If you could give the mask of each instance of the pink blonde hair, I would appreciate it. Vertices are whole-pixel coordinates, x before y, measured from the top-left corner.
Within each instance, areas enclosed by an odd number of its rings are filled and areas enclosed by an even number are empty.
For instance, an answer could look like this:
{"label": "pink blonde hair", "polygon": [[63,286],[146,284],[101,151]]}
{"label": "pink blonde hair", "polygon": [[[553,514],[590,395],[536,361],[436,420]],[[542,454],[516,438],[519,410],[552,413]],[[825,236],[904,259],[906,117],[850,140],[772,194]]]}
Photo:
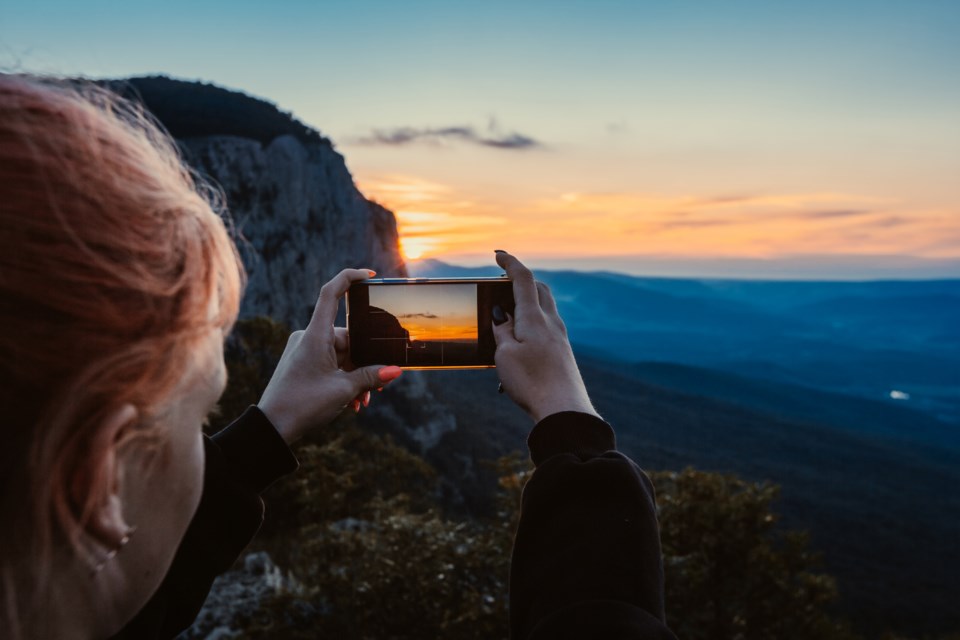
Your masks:
{"label": "pink blonde hair", "polygon": [[[112,442],[98,428],[105,416],[126,402],[138,407],[141,418],[132,438],[163,450],[165,428],[156,420],[186,373],[196,364],[198,343],[218,326],[228,331],[236,319],[244,282],[244,272],[235,246],[219,214],[218,193],[186,168],[174,143],[142,108],[94,85],[20,75],[0,75],[0,406],[4,412],[0,439],[0,627],[17,626],[17,612],[30,611],[49,581],[54,547],[76,548],[86,519],[107,496],[110,479],[95,472]],[[217,317],[210,319],[210,303],[217,302]]]}

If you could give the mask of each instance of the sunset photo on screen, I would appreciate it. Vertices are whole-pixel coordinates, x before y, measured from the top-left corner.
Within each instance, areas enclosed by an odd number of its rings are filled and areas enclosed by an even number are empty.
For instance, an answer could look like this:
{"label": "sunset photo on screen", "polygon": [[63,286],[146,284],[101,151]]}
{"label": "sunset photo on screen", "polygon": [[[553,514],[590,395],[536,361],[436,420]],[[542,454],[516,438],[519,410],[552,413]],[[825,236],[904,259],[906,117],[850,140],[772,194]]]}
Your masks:
{"label": "sunset photo on screen", "polygon": [[476,354],[478,345],[477,300],[477,284],[465,284],[428,286],[400,285],[373,287],[369,288],[372,343],[382,343],[378,348],[384,349],[383,341],[392,342],[384,350],[405,366],[450,366],[470,363]]}

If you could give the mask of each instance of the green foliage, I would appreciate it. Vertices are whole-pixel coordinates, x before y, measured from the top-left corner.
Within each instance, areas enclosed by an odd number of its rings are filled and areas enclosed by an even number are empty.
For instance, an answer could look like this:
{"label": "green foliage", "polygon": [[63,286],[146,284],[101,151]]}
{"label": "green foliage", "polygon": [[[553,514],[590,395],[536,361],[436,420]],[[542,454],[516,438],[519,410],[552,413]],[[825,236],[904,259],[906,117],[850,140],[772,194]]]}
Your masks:
{"label": "green foliage", "polygon": [[379,514],[367,524],[353,530],[336,527],[337,523],[317,525],[304,530],[306,537],[304,552],[313,561],[302,568],[313,577],[317,596],[324,608],[336,614],[321,617],[318,626],[326,637],[420,637],[493,638],[506,636],[507,555],[503,553],[502,532],[496,526],[451,522],[435,511],[413,514],[401,500],[373,503]]}
{"label": "green foliage", "polygon": [[435,474],[421,459],[385,439],[362,431],[349,419],[342,422],[339,433],[324,444],[307,444],[296,451],[301,463],[300,472],[271,489],[267,496],[266,538],[260,542],[283,566],[294,568],[296,576],[307,586],[304,594],[284,594],[268,602],[248,622],[244,630],[246,638],[304,637],[395,638],[494,638],[507,636],[507,577],[514,518],[490,522],[457,522],[444,517],[434,502]]}
{"label": "green foliage", "polygon": [[174,79],[164,76],[146,76],[117,81],[104,81],[105,85],[124,96],[140,101],[160,120],[173,137],[179,139],[223,135],[236,136],[256,140],[265,146],[278,136],[291,134],[303,142],[313,142],[328,146],[332,144],[318,132],[295,119],[290,113],[284,112],[268,101],[210,84]]}
{"label": "green foliage", "polygon": [[[284,478],[266,492],[267,516],[261,534],[268,537],[276,535],[282,538],[293,532],[298,535],[304,527],[351,518],[364,520],[375,519],[381,515],[385,504],[402,505],[408,512],[421,513],[436,505],[436,473],[423,459],[398,446],[388,437],[379,437],[364,431],[357,425],[354,414],[345,414],[325,430],[298,444],[294,451],[301,465],[299,472]],[[289,547],[281,542],[277,546],[289,553]]]}
{"label": "green foliage", "polygon": [[682,473],[664,472],[650,474],[658,490],[658,502],[665,567],[666,602],[669,622],[679,637],[691,639],[762,639],[851,638],[850,631],[829,616],[828,607],[837,598],[834,579],[818,571],[820,558],[809,550],[807,534],[779,530],[771,506],[780,488],[766,483],[749,483],[734,476],[685,469]]}

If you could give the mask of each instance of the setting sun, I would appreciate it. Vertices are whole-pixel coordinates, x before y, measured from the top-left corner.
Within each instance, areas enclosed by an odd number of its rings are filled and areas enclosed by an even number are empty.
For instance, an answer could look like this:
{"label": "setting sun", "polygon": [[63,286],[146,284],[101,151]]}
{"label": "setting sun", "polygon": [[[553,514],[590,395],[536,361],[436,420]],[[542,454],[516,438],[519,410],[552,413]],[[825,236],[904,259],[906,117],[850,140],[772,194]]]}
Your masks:
{"label": "setting sun", "polygon": [[406,237],[401,235],[399,243],[402,254],[407,260],[416,260],[422,258],[430,249],[434,241],[428,238],[420,237]]}

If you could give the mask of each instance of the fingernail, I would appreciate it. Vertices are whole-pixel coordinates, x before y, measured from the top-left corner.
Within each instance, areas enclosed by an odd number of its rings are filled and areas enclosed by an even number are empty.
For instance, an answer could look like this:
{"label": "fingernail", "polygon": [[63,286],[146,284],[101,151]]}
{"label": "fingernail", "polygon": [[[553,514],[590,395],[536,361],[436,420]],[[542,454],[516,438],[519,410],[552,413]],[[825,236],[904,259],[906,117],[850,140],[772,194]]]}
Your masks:
{"label": "fingernail", "polygon": [[378,377],[381,382],[386,383],[393,381],[402,374],[402,369],[397,366],[388,366],[380,369],[378,372]]}
{"label": "fingernail", "polygon": [[383,387],[378,387],[376,390],[379,392],[382,392],[383,391]]}
{"label": "fingernail", "polygon": [[375,277],[377,274],[378,273],[372,270],[368,270],[368,277],[371,278]]}
{"label": "fingernail", "polygon": [[364,407],[368,407],[370,403],[371,399],[371,395],[370,391],[366,391],[364,394],[363,398],[362,403]]}
{"label": "fingernail", "polygon": [[492,311],[493,321],[495,325],[499,325],[504,323],[507,319],[505,313],[499,305],[493,305]]}
{"label": "fingernail", "polygon": [[505,250],[499,249],[494,249],[495,253],[508,253]]}
{"label": "fingernail", "polygon": [[352,406],[355,413],[359,413],[360,409],[361,403],[359,399],[354,399],[352,402]]}

